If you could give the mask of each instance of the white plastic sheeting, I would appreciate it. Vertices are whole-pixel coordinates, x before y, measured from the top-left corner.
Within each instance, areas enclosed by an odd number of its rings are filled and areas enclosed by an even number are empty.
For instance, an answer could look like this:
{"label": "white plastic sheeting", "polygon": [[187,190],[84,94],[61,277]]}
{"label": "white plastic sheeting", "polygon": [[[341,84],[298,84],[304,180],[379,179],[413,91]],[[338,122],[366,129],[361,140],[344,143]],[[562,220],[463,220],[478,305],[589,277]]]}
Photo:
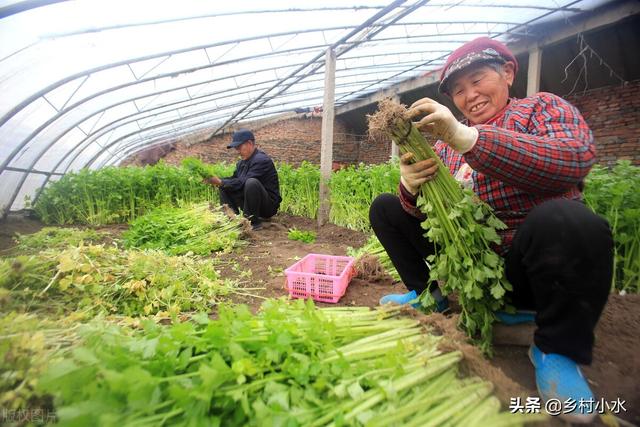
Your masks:
{"label": "white plastic sheeting", "polygon": [[[449,52],[466,41],[485,34],[507,43],[533,37],[528,27],[550,20],[568,20],[607,2],[603,0],[540,0],[484,1],[446,0],[374,1],[351,5],[343,1],[153,1],[65,1],[52,3],[0,18],[0,206],[3,212],[24,208],[24,196],[34,197],[37,190],[58,175],[84,168],[115,164],[136,151],[178,136],[209,128],[212,133],[237,122],[318,106],[323,102],[323,54],[329,46],[336,50],[336,105],[343,104],[404,80],[438,70]],[[0,2],[0,17],[5,9],[20,2]]]}

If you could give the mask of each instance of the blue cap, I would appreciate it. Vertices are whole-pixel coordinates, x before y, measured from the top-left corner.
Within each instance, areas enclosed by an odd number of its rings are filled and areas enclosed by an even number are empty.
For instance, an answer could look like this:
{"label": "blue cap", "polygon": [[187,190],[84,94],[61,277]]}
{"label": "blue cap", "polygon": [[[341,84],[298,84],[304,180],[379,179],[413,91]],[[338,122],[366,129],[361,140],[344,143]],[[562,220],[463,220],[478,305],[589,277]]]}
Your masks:
{"label": "blue cap", "polygon": [[241,129],[233,133],[232,142],[226,148],[234,148],[249,140],[255,141],[254,134],[249,130],[245,129]]}

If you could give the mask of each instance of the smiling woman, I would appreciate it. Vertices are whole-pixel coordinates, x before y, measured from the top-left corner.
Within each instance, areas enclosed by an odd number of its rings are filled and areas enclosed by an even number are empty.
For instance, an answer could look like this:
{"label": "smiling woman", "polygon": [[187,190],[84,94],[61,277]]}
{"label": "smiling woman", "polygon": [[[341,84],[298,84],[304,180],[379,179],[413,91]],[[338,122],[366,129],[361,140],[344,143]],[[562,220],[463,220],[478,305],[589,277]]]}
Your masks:
{"label": "smiling woman", "polygon": [[[381,195],[372,204],[370,214],[373,229],[392,260],[409,292],[385,296],[380,300],[407,304],[423,293],[422,301],[436,300],[438,312],[446,308],[446,295],[450,280],[444,285],[438,284],[443,268],[425,263],[443,253],[455,261],[461,257],[452,256],[451,242],[470,240],[468,227],[453,227],[454,236],[440,243],[437,238],[442,220],[456,218],[456,211],[435,216],[432,206],[438,201],[426,191],[437,176],[438,167],[447,167],[452,176],[463,178],[481,200],[490,205],[507,227],[498,231],[502,241],[491,247],[504,259],[506,277],[513,288],[506,293],[517,309],[527,310],[514,315],[501,312],[486,315],[507,322],[534,321],[532,310],[537,311],[536,330],[530,356],[535,368],[538,390],[543,400],[592,399],[593,395],[576,363],[591,364],[595,328],[608,296],[612,273],[612,236],[607,221],[595,214],[582,203],[581,184],[596,159],[592,133],[577,109],[561,98],[549,93],[539,93],[524,99],[509,99],[509,88],[513,84],[517,62],[509,49],[498,41],[483,37],[467,43],[451,54],[441,74],[440,91],[450,96],[467,120],[459,123],[447,107],[429,98],[416,101],[407,113],[409,117],[418,118],[417,127],[439,139],[434,148],[444,164],[426,160],[416,161],[411,151],[400,158],[400,197]],[[589,423],[597,414],[580,408],[562,415],[572,421]],[[478,264],[472,262],[463,272]],[[464,273],[456,270],[454,277]]]}

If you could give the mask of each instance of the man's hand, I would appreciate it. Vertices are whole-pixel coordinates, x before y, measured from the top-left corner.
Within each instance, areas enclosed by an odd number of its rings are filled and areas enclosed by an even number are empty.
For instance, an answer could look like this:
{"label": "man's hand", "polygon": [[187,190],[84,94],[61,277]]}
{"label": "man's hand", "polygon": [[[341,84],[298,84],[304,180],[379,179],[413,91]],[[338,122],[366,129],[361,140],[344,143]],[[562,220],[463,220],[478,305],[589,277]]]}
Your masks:
{"label": "man's hand", "polygon": [[457,121],[456,119],[448,108],[429,98],[422,98],[411,105],[408,113],[411,118],[419,116],[426,115],[420,121],[416,123],[417,128],[427,132],[446,143],[455,150],[461,153],[465,153],[473,148],[478,138],[478,131],[476,128],[467,126]]}
{"label": "man's hand", "polygon": [[211,177],[203,179],[203,183],[209,184],[217,187],[221,186],[222,182],[222,181],[219,177],[213,176],[211,176]]}
{"label": "man's hand", "polygon": [[436,159],[428,159],[414,163],[409,163],[413,157],[413,153],[404,153],[400,159],[400,165],[401,183],[410,193],[414,195],[418,193],[420,187],[423,183],[435,178],[436,176],[438,165]]}

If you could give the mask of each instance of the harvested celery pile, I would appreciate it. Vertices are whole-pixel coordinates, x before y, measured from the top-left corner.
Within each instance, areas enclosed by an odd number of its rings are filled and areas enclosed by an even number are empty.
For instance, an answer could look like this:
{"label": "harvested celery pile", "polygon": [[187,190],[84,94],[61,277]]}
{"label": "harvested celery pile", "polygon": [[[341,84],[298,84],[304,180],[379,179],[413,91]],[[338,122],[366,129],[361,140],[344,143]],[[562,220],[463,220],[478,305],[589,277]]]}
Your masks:
{"label": "harvested celery pile", "polygon": [[[422,223],[426,237],[436,245],[436,253],[426,258],[430,268],[430,281],[440,281],[443,295],[456,292],[461,308],[460,325],[471,338],[479,335],[478,344],[484,352],[491,353],[492,325],[495,319],[495,311],[503,307],[505,291],[512,289],[505,277],[503,259],[492,250],[491,246],[501,241],[496,231],[506,227],[493,213],[490,207],[478,199],[471,190],[462,188],[436,154],[424,137],[406,116],[406,110],[404,106],[387,99],[380,102],[378,112],[369,118],[369,132],[383,133],[392,138],[398,146],[401,153],[413,152],[413,162],[431,158],[438,159],[437,178],[421,184],[417,206],[428,218]],[[429,292],[423,292],[419,300],[425,307],[432,307],[436,304]]]}
{"label": "harvested celery pile", "polygon": [[115,327],[87,329],[82,335],[84,343],[50,365],[38,382],[38,390],[53,395],[60,425],[146,425],[311,426],[356,425],[378,426],[395,425],[521,425],[526,420],[540,420],[542,416],[500,412],[499,400],[491,395],[492,384],[476,378],[459,379],[456,372],[461,352],[442,353],[437,347],[440,337],[425,335],[417,320],[398,316],[400,308],[334,308],[318,309],[310,302],[269,300],[257,315],[252,315],[245,306],[221,309],[217,321],[204,314],[194,316],[193,321],[164,326],[148,321],[137,331]]}
{"label": "harvested celery pile", "polygon": [[42,250],[51,249],[63,249],[72,246],[76,246],[82,243],[99,243],[104,240],[109,236],[107,232],[101,232],[91,229],[66,228],[52,227],[45,227],[40,230],[31,234],[18,234],[14,239],[17,245],[8,252],[11,253],[23,254],[32,253],[36,253]]}
{"label": "harvested celery pile", "polygon": [[232,293],[242,293],[248,289],[237,289],[237,283],[221,277],[212,260],[198,260],[185,256],[170,256],[158,251],[124,251],[117,248],[100,245],[80,246],[60,250],[49,250],[33,254],[0,259],[0,297],[4,308],[64,314],[77,310],[94,315],[100,313],[125,315],[129,316],[152,315],[162,318],[170,317],[186,311],[206,311]]}
{"label": "harvested celery pile", "polygon": [[213,252],[222,251],[228,251],[247,243],[241,239],[244,232],[244,219],[239,216],[231,218],[219,207],[211,207],[208,202],[182,207],[164,207],[158,208],[138,218],[132,222],[129,229],[123,235],[124,243],[127,248],[132,248],[162,250],[171,255],[181,255],[189,253],[200,255],[207,255]]}

